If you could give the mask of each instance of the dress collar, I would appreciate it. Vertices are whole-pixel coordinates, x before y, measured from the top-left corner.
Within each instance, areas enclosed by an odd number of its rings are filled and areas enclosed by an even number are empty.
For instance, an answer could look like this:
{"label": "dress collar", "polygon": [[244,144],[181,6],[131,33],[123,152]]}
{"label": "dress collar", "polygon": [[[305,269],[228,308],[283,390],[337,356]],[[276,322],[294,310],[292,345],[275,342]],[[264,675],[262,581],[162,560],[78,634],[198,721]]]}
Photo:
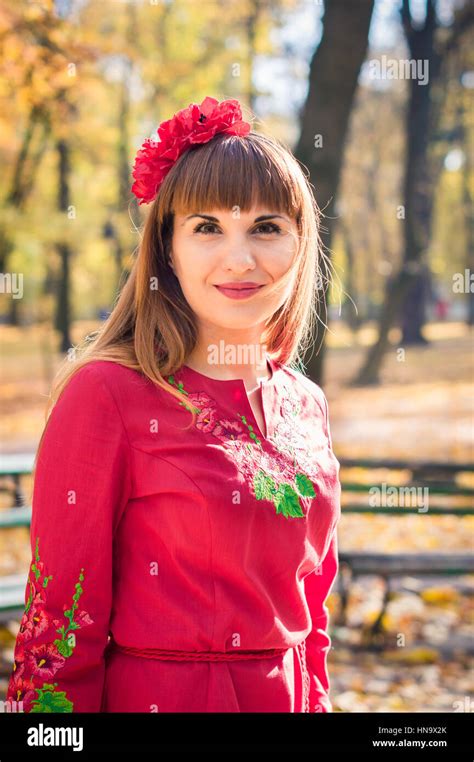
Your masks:
{"label": "dress collar", "polygon": [[[212,385],[221,387],[226,385],[230,388],[232,386],[245,386],[243,378],[225,379],[217,379],[195,370],[184,364],[179,370],[179,374],[185,377],[199,381],[203,384]],[[260,383],[260,387],[268,387],[278,385],[281,381],[284,374],[283,367],[279,362],[267,355],[267,362],[272,371],[272,375],[268,378],[263,379]]]}

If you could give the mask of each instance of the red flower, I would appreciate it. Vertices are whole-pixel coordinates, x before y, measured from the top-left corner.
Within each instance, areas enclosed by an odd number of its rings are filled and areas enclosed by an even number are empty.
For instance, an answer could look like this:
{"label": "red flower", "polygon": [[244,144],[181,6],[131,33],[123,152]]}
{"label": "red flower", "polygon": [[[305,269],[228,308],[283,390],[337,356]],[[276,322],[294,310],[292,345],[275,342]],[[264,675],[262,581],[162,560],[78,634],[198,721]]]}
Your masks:
{"label": "red flower", "polygon": [[15,649],[13,666],[12,671],[12,679],[16,679],[24,672],[25,668],[25,652],[22,646],[17,646]]}
{"label": "red flower", "polygon": [[206,408],[202,408],[197,418],[196,423],[196,427],[200,430],[204,432],[212,432],[218,421],[218,414],[215,408],[211,406]]}
{"label": "red flower", "polygon": [[34,676],[46,681],[50,681],[57,671],[63,667],[65,663],[65,659],[58,651],[56,647],[53,643],[48,643],[30,649],[25,655],[25,666]]}
{"label": "red flower", "polygon": [[36,690],[33,682],[30,678],[24,679],[19,676],[13,676],[10,680],[6,696],[6,701],[13,702],[23,702],[23,712],[29,712],[32,707],[32,701],[36,699]]}
{"label": "red flower", "polygon": [[211,399],[209,395],[204,392],[199,392],[195,393],[190,393],[186,399],[191,402],[194,407],[201,409],[215,407],[216,405],[215,401]]}
{"label": "red flower", "polygon": [[247,431],[237,420],[221,419],[218,422],[212,433],[215,436],[221,440],[247,440]]}
{"label": "red flower", "polygon": [[200,105],[192,104],[175,114],[172,118],[161,123],[158,128],[159,142],[146,139],[137,153],[132,174],[135,181],[131,190],[139,200],[139,204],[148,203],[154,199],[162,182],[174,163],[180,155],[193,145],[206,143],[219,133],[225,133],[243,136],[247,135],[251,128],[250,124],[242,120],[241,106],[236,99],[226,100],[220,103],[212,97],[206,97]]}
{"label": "red flower", "polygon": [[23,619],[18,635],[18,643],[24,643],[32,638],[38,637],[43,633],[48,630],[53,620],[47,611],[42,608],[42,602],[36,602],[36,598],[32,604],[28,613],[28,617]]}

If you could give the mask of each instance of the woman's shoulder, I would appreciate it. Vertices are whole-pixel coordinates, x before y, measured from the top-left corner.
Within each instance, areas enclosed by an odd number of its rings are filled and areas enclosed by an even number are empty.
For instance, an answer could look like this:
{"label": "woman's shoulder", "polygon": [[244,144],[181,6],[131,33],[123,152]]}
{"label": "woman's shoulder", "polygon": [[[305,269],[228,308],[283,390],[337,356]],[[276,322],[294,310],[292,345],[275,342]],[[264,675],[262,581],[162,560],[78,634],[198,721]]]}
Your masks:
{"label": "woman's shoulder", "polygon": [[142,374],[120,363],[106,360],[95,359],[87,362],[74,371],[65,384],[61,397],[70,401],[80,400],[82,405],[96,407],[104,403],[104,399],[112,400],[119,407],[137,391],[138,387],[146,383],[146,380]]}
{"label": "woman's shoulder", "polygon": [[95,359],[87,362],[79,367],[70,378],[70,384],[75,380],[75,384],[99,383],[101,382],[113,386],[119,384],[137,384],[139,381],[143,383],[145,379],[141,373],[121,363],[108,360]]}
{"label": "woman's shoulder", "polygon": [[111,379],[115,377],[124,376],[130,376],[130,374],[138,375],[138,372],[124,364],[115,361],[103,359],[91,359],[85,363],[76,371],[75,375],[81,374],[85,375],[89,374]]}

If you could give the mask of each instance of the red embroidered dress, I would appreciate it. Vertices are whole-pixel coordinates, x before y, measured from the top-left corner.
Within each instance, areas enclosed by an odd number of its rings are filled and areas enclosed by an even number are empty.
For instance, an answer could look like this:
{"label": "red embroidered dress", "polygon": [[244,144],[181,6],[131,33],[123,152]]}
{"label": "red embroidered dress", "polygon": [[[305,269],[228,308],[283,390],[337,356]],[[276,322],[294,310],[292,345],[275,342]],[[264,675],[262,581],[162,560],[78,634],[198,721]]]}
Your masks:
{"label": "red embroidered dress", "polygon": [[[331,712],[327,659],[330,644],[326,600],[337,574],[337,526],[340,516],[339,463],[332,451],[326,399],[321,388],[293,369],[269,360],[273,376],[260,386],[267,438],[259,429],[242,380],[216,380],[184,366],[166,381],[182,391],[182,404],[152,384],[145,376],[114,362],[92,361],[75,374],[53,409],[35,473],[31,531],[32,560],[25,592],[25,611],[17,638],[7,700],[23,701],[24,712]],[[196,424],[192,426],[189,406],[197,410]]]}

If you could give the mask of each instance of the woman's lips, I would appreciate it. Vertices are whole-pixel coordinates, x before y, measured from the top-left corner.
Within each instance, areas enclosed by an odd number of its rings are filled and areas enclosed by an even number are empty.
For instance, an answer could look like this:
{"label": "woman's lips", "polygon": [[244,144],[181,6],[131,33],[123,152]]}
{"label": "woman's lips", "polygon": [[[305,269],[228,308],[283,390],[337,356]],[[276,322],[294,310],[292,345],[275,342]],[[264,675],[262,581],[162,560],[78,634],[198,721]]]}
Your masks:
{"label": "woman's lips", "polygon": [[249,288],[234,288],[218,286],[216,285],[216,289],[221,293],[226,296],[232,299],[239,300],[245,299],[250,297],[257,293],[263,286],[263,285],[253,287]]}

